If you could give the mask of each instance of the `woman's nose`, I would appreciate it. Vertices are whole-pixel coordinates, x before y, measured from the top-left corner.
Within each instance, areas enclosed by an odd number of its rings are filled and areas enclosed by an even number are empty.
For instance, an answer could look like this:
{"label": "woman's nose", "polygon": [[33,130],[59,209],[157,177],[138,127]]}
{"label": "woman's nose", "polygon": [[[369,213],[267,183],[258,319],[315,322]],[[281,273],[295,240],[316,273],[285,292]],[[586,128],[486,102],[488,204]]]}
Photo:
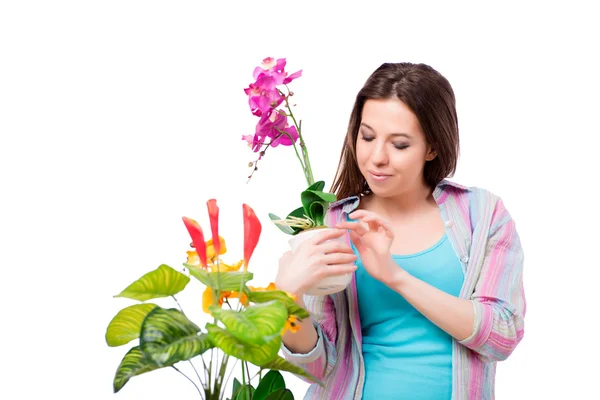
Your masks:
{"label": "woman's nose", "polygon": [[378,165],[384,164],[387,163],[387,159],[388,157],[385,149],[383,145],[379,144],[375,146],[374,145],[371,157],[372,162]]}

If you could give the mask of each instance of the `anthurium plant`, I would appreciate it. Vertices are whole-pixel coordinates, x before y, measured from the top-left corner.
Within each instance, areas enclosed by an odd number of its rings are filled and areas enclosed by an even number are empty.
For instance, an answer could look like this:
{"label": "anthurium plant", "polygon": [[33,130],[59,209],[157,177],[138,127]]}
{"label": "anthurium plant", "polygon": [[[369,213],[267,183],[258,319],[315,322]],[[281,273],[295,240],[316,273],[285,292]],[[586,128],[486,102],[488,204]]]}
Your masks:
{"label": "anthurium plant", "polygon": [[[207,241],[199,224],[193,219],[184,217],[183,222],[192,239],[191,249],[187,251],[187,259],[180,271],[164,264],[142,276],[115,296],[128,298],[139,302],[121,309],[108,325],[105,337],[109,347],[121,346],[134,342],[117,368],[113,383],[114,393],[119,392],[132,377],[162,368],[169,367],[185,376],[196,388],[201,398],[208,400],[220,400],[226,398],[231,400],[250,399],[258,400],[293,399],[292,392],[285,387],[284,376],[278,371],[285,371],[302,376],[319,383],[314,377],[279,356],[282,335],[287,331],[296,332],[302,319],[309,317],[308,313],[296,304],[294,297],[270,284],[265,289],[247,285],[254,275],[248,270],[249,261],[260,237],[261,225],[252,208],[243,204],[243,222],[244,240],[243,259],[231,265],[221,261],[221,256],[227,252],[225,240],[218,234],[219,209],[216,200],[212,199],[207,202],[212,238]],[[202,309],[209,314],[212,321],[201,328],[187,317],[175,296],[186,288],[192,277],[198,280],[205,286],[202,298]],[[174,308],[164,308],[149,301],[170,296],[174,303]],[[190,363],[196,377],[187,376],[177,365],[184,362]],[[225,394],[228,383],[226,372],[240,371],[234,379],[231,391]]]}
{"label": "anthurium plant", "polygon": [[244,135],[242,138],[254,152],[259,154],[257,159],[249,163],[253,173],[248,176],[249,180],[258,169],[258,163],[266,154],[269,149],[279,146],[292,146],[300,164],[308,187],[300,194],[301,206],[288,213],[287,217],[283,219],[274,214],[269,214],[270,219],[285,233],[295,235],[302,231],[315,228],[326,227],[325,216],[330,204],[336,201],[336,195],[323,191],[326,182],[314,180],[307,147],[302,135],[301,120],[297,120],[290,104],[290,99],[294,94],[289,88],[288,84],[302,75],[301,70],[291,74],[285,71],[286,59],[265,58],[260,66],[256,67],[253,73],[254,81],[245,90],[252,114],[259,118],[254,135]]}

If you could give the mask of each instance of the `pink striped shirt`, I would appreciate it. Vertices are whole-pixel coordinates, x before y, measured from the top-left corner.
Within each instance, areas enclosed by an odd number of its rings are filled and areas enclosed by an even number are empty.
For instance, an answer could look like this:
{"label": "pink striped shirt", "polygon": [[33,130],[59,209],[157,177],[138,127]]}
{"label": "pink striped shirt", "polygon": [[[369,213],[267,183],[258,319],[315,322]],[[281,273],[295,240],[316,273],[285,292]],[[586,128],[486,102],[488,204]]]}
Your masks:
{"label": "pink striped shirt", "polygon": [[[523,253],[515,224],[500,198],[486,190],[478,188],[468,188],[444,179],[435,189],[433,194],[445,222],[447,235],[455,252],[462,263],[465,279],[459,298],[471,300],[474,309],[475,321],[471,336],[462,341],[453,340],[452,367],[453,371],[452,400],[464,400],[495,399],[494,388],[496,363],[507,358],[523,337],[526,306],[523,285]],[[293,354],[284,347],[282,352],[288,360],[300,366],[324,382],[324,386],[311,384],[304,399],[348,400],[361,398],[365,373],[361,347],[362,341],[355,279],[345,291],[326,296],[305,296],[305,302],[320,336],[316,346],[309,354]]]}

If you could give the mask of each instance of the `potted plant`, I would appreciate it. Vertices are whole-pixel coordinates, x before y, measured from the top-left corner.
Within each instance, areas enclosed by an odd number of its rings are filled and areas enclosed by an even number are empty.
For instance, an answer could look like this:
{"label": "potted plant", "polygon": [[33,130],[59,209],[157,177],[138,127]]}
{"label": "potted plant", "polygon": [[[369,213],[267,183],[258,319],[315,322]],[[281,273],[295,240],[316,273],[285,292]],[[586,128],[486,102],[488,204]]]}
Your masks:
{"label": "potted plant", "polygon": [[[271,220],[282,232],[291,236],[289,243],[293,252],[304,241],[317,234],[323,229],[329,229],[358,206],[359,198],[355,196],[337,201],[335,194],[324,191],[325,181],[315,181],[309,157],[307,145],[302,135],[301,120],[297,120],[293,113],[289,100],[293,93],[287,85],[302,74],[301,70],[290,75],[285,69],[286,59],[265,58],[260,66],[256,67],[253,74],[254,80],[245,90],[252,114],[259,118],[254,135],[246,135],[242,137],[255,153],[259,153],[258,159],[249,163],[252,171],[248,178],[250,179],[258,168],[258,163],[270,148],[274,148],[280,145],[293,147],[306,181],[307,188],[300,193],[300,205],[296,207],[284,218],[272,213],[268,214]],[[315,295],[329,294],[345,289],[351,280],[351,273],[328,278],[318,283],[316,287],[310,289],[306,294]],[[339,240],[350,241],[347,235]]]}
{"label": "potted plant", "polygon": [[[244,244],[243,259],[231,265],[222,261],[221,256],[227,252],[225,241],[219,234],[218,227],[219,210],[215,199],[207,201],[212,237],[206,242],[201,227],[195,220],[184,217],[183,221],[192,239],[192,249],[187,251],[187,259],[181,272],[165,264],[135,280],[115,297],[125,297],[139,302],[122,309],[109,323],[105,336],[107,344],[112,347],[125,345],[135,340],[139,343],[128,350],[117,369],[113,384],[114,392],[119,392],[132,377],[161,368],[170,367],[182,374],[195,386],[201,398],[208,400],[224,399],[228,384],[226,373],[232,371],[239,361],[242,382],[235,377],[228,399],[234,400],[247,399],[261,400],[294,399],[279,371],[287,371],[318,382],[314,377],[278,356],[283,333],[288,330],[295,332],[299,327],[298,320],[309,317],[308,313],[297,305],[293,296],[278,290],[271,284],[265,288],[256,288],[246,284],[254,277],[248,270],[248,263],[259,240],[261,225],[253,210],[247,205],[243,205]],[[192,276],[206,287],[202,297],[203,309],[212,316],[212,321],[202,329],[187,317],[175,296],[185,289]],[[165,308],[147,301],[164,297],[172,297],[176,307]],[[187,376],[176,364],[188,361],[195,372],[195,377]]]}

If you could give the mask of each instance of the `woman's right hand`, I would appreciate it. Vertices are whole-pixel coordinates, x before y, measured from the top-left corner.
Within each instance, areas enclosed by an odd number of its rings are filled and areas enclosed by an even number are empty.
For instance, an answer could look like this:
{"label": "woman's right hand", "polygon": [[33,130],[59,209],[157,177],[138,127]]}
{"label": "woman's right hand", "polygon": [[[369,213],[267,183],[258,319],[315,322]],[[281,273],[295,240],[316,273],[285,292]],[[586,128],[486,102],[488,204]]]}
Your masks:
{"label": "woman's right hand", "polygon": [[275,282],[277,289],[296,295],[299,299],[311,287],[321,280],[331,276],[353,273],[357,268],[354,262],[358,259],[351,248],[345,241],[339,240],[347,231],[343,229],[332,229],[316,235],[300,244],[294,252],[288,251],[282,255],[279,261],[279,268]]}

